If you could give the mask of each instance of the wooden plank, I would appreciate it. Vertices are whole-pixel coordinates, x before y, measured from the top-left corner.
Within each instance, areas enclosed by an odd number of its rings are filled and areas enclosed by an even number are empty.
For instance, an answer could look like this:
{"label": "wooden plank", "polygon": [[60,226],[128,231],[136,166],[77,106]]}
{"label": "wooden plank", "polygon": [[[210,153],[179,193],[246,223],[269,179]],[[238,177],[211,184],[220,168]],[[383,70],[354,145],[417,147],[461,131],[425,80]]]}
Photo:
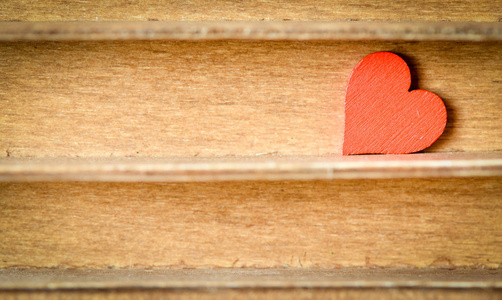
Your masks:
{"label": "wooden plank", "polygon": [[502,203],[502,184],[499,178],[482,178],[444,179],[417,179],[249,182],[197,183],[0,183],[0,267],[28,266],[33,267],[228,267],[324,267],[439,267],[500,268],[502,264]]}
{"label": "wooden plank", "polygon": [[490,176],[502,176],[502,153],[451,153],[449,154],[429,154],[366,156],[285,156],[264,155],[249,157],[181,157],[159,158],[38,158],[0,158],[0,181],[81,181],[174,182],[242,180],[284,180],[329,179],[396,178],[461,177]]}
{"label": "wooden plank", "polygon": [[341,288],[408,288],[491,289],[502,289],[502,270],[469,269],[393,268],[374,269],[356,268],[326,269],[322,268],[264,269],[245,268],[211,269],[134,269],[0,269],[0,290],[41,290],[45,289],[56,290],[87,289],[133,289],[137,288],[154,289],[275,289],[295,288],[324,289]]}
{"label": "wooden plank", "polygon": [[257,21],[282,20],[321,20],[325,21],[342,20],[362,20],[375,21],[379,20],[412,21],[461,21],[494,22],[500,21],[502,8],[500,1],[486,0],[478,0],[475,5],[469,0],[442,1],[438,0],[429,1],[419,0],[410,5],[410,1],[397,1],[385,0],[377,3],[365,0],[334,0],[330,1],[298,0],[260,1],[256,0],[235,2],[222,0],[210,1],[205,0],[181,1],[172,1],[144,0],[140,2],[133,2],[125,0],[115,0],[103,2],[98,0],[82,1],[49,0],[35,2],[29,1],[4,0],[0,9],[0,21],[84,21],[149,20],[182,21],[216,20],[220,21],[237,20],[253,20]]}
{"label": "wooden plank", "polygon": [[0,92],[0,151],[6,156],[16,157],[79,156],[183,156],[254,155],[271,152],[280,155],[321,155],[341,152],[344,114],[343,107],[347,79],[354,65],[368,53],[385,50],[401,54],[411,67],[413,87],[430,90],[440,96],[446,103],[449,118],[444,135],[426,152],[469,151],[502,151],[502,127],[500,123],[502,84],[499,77],[502,66],[499,42],[475,43],[441,42],[336,42],[332,41],[284,42],[209,41],[201,42],[150,41],[129,41],[125,42],[0,42],[0,80],[5,88]]}
{"label": "wooden plank", "polygon": [[431,300],[435,299],[450,300],[469,300],[473,299],[488,300],[494,300],[502,298],[502,291],[498,289],[483,289],[463,290],[441,289],[274,289],[236,289],[214,290],[154,290],[136,289],[128,291],[101,290],[89,291],[0,291],[0,298],[8,300],[13,299],[17,300],[32,299],[105,299],[109,300],[122,299],[192,299],[294,299],[333,299],[337,300],[368,299],[408,299]]}
{"label": "wooden plank", "polygon": [[251,22],[221,21],[219,22],[0,22],[0,41],[25,40],[39,41],[44,40],[58,41],[71,40],[213,40],[229,39],[250,40],[399,40],[420,41],[424,40],[475,41],[502,41],[502,23],[498,22],[481,23],[465,22],[307,22],[303,21],[283,22],[274,21],[262,22],[257,21]]}

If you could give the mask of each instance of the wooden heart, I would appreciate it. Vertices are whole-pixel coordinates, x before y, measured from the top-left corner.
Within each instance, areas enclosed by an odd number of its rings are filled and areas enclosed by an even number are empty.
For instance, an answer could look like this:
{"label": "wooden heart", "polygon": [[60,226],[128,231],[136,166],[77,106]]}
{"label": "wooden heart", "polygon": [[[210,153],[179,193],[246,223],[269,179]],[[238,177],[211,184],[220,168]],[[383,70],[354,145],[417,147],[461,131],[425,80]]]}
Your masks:
{"label": "wooden heart", "polygon": [[345,108],[345,125],[343,151],[343,155],[380,153],[393,154],[400,154],[417,152],[430,146],[438,139],[444,130],[447,118],[446,108],[442,100],[434,93],[424,90],[417,90],[409,91],[411,83],[411,77],[409,69],[405,61],[397,55],[389,52],[377,52],[364,57],[355,67],[352,72],[346,89]]}

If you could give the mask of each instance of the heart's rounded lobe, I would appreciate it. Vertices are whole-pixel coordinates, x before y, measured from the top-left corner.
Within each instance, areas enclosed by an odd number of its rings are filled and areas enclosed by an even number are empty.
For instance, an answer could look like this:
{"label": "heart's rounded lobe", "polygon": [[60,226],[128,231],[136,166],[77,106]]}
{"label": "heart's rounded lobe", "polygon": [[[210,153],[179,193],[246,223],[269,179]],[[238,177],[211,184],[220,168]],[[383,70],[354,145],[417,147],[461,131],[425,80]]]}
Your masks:
{"label": "heart's rounded lobe", "polygon": [[446,109],[442,100],[434,93],[424,90],[415,90],[410,92],[411,78],[409,69],[405,61],[397,55],[389,52],[378,52],[369,55],[362,59],[355,67],[352,72],[346,89],[345,108],[345,125],[343,151],[343,155],[380,153],[393,154],[400,154],[417,152],[428,147],[438,139],[444,130],[447,119]]}

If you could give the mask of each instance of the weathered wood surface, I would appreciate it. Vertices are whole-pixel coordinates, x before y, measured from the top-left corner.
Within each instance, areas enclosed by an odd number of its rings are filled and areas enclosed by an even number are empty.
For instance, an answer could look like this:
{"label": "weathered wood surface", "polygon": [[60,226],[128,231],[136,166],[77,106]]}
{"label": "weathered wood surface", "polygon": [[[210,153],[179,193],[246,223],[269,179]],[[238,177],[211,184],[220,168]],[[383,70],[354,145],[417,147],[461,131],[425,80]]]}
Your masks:
{"label": "weathered wood surface", "polygon": [[14,157],[39,156],[180,156],[256,155],[262,153],[274,153],[280,155],[317,155],[342,152],[345,88],[351,70],[362,57],[376,51],[391,51],[403,56],[411,67],[413,87],[433,91],[445,101],[449,119],[444,134],[427,152],[464,151],[502,151],[502,127],[500,123],[502,84],[499,76],[502,65],[499,42],[481,43],[434,42],[242,42],[220,41],[193,42],[155,41],[128,41],[124,42],[6,42],[0,44],[0,150],[3,155]]}
{"label": "weathered wood surface", "polygon": [[214,1],[200,0],[194,0],[189,2],[177,0],[173,1],[145,0],[139,2],[135,1],[120,0],[102,1],[97,0],[85,1],[68,1],[60,0],[29,1],[3,0],[0,9],[0,21],[76,21],[155,20],[180,21],[218,20],[222,21],[235,20],[322,20],[326,21],[341,20],[366,20],[373,21],[377,20],[414,21],[462,21],[495,22],[500,21],[502,8],[500,1],[486,0],[479,0],[474,3],[468,0],[430,1],[420,0],[415,2],[388,0],[375,2],[364,0],[335,0],[331,1],[297,0],[261,1],[257,0],[245,1],[234,1],[218,0]]}
{"label": "weathered wood surface", "polygon": [[0,188],[0,267],[27,266],[47,267],[60,266],[89,267],[156,267],[348,267],[445,267],[500,268],[502,263],[502,202],[502,182],[497,178],[303,181],[197,183],[177,184],[159,183],[3,183]]}
{"label": "weathered wood surface", "polygon": [[169,182],[217,181],[232,180],[272,180],[343,179],[456,177],[502,176],[502,153],[441,153],[439,154],[428,154],[369,156],[283,156],[269,155],[226,157],[180,157],[156,158],[0,158],[0,181],[14,182],[19,181],[84,181]]}
{"label": "weathered wood surface", "polygon": [[37,290],[46,289],[57,290],[80,289],[122,289],[143,288],[154,289],[236,289],[251,288],[256,289],[313,288],[433,288],[469,289],[476,288],[502,288],[502,269],[487,270],[483,269],[459,269],[411,268],[378,268],[374,269],[360,268],[346,268],[326,269],[322,268],[264,269],[237,268],[195,269],[160,269],[156,268],[142,269],[133,268],[121,269],[0,269],[0,290]]}
{"label": "weathered wood surface", "polygon": [[32,40],[36,41],[47,40],[57,41],[66,40],[216,40],[229,39],[252,40],[390,40],[429,41],[433,40],[470,41],[502,41],[502,22],[484,22],[480,23],[466,22],[326,22],[300,21],[286,22],[272,21],[262,22],[258,21],[250,22],[227,21],[213,22],[122,22],[0,22],[0,41],[25,40]]}

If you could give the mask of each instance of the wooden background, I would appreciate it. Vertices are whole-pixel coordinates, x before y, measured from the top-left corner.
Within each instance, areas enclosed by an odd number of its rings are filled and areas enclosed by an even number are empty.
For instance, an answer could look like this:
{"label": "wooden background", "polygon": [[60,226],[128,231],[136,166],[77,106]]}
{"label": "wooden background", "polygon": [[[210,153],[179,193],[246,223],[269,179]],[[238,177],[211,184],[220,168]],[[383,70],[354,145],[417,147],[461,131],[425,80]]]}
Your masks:
{"label": "wooden background", "polygon": [[0,42],[0,80],[6,88],[0,94],[0,147],[2,155],[14,157],[39,156],[90,156],[255,155],[261,153],[274,153],[280,155],[312,155],[340,153],[343,136],[343,106],[346,82],[353,67],[366,54],[378,51],[390,51],[402,55],[410,66],[413,79],[412,88],[427,89],[439,95],[445,101],[448,111],[448,123],[444,135],[426,152],[467,151],[500,151],[502,147],[502,129],[499,125],[502,88],[500,42],[471,43],[443,42],[254,42],[220,41],[193,42],[185,41],[129,41],[121,42]]}
{"label": "wooden background", "polygon": [[[458,169],[455,161],[464,154],[500,175],[502,90],[501,28],[502,2],[490,0],[470,1],[318,1],[152,1],[4,1],[0,7],[0,56],[0,152],[3,176],[14,178],[6,162],[26,161],[24,175],[30,175],[45,158],[71,178],[65,160],[102,161],[79,170],[116,170],[118,178],[125,174],[130,182],[54,182],[14,180],[0,183],[0,269],[9,277],[19,271],[39,267],[43,278],[52,278],[58,272],[73,279],[71,268],[77,268],[99,282],[101,269],[126,269],[119,282],[130,275],[129,270],[146,273],[157,267],[164,271],[196,268],[213,276],[215,267],[256,271],[261,268],[310,270],[331,269],[336,284],[338,273],[353,269],[375,270],[382,279],[391,267],[414,277],[419,284],[410,288],[395,287],[393,278],[385,288],[352,288],[304,289],[285,284],[282,288],[204,289],[204,283],[181,285],[179,289],[145,289],[144,282],[127,289],[87,289],[77,280],[76,291],[46,288],[30,290],[20,280],[0,287],[0,298],[104,298],[163,297],[194,298],[311,297],[340,298],[496,299],[501,297],[502,239],[502,186],[500,177],[479,177],[477,164]],[[467,178],[429,178],[429,173],[413,179],[379,179],[264,181],[270,172],[254,181],[193,182],[194,176],[183,183],[144,183],[146,176],[136,176],[119,161],[164,161],[165,168],[177,169],[176,159],[216,159],[210,168],[221,170],[221,157],[230,156],[239,163],[264,154],[273,166],[278,157],[293,158],[304,157],[308,165],[320,156],[340,154],[343,135],[343,111],[344,91],[350,71],[361,58],[375,51],[390,51],[401,55],[411,67],[413,88],[427,89],[439,95],[447,103],[448,123],[445,133],[427,152],[442,153],[443,173]],[[444,276],[425,287],[420,273],[437,271],[466,273],[460,279],[478,278],[486,289],[438,284]],[[263,41],[257,34],[254,41],[238,40],[246,35],[247,26],[265,29],[280,25],[288,40]],[[333,26],[326,40],[301,41],[302,31],[287,31],[302,26],[302,21],[320,21],[309,25],[312,32],[325,21]],[[211,26],[237,32],[230,40],[201,40],[186,21],[196,21],[201,31]],[[170,21],[193,41],[161,38],[166,25],[156,21]],[[132,22],[92,23],[69,23],[61,21],[153,21],[142,24]],[[120,28],[126,28],[125,35],[98,42]],[[397,178],[402,170],[418,171],[409,166],[393,172]],[[245,21],[252,25],[230,24],[225,21]],[[56,21],[52,23],[29,23],[25,21]],[[265,38],[274,39],[273,30]],[[46,41],[52,38],[70,41]]]}

